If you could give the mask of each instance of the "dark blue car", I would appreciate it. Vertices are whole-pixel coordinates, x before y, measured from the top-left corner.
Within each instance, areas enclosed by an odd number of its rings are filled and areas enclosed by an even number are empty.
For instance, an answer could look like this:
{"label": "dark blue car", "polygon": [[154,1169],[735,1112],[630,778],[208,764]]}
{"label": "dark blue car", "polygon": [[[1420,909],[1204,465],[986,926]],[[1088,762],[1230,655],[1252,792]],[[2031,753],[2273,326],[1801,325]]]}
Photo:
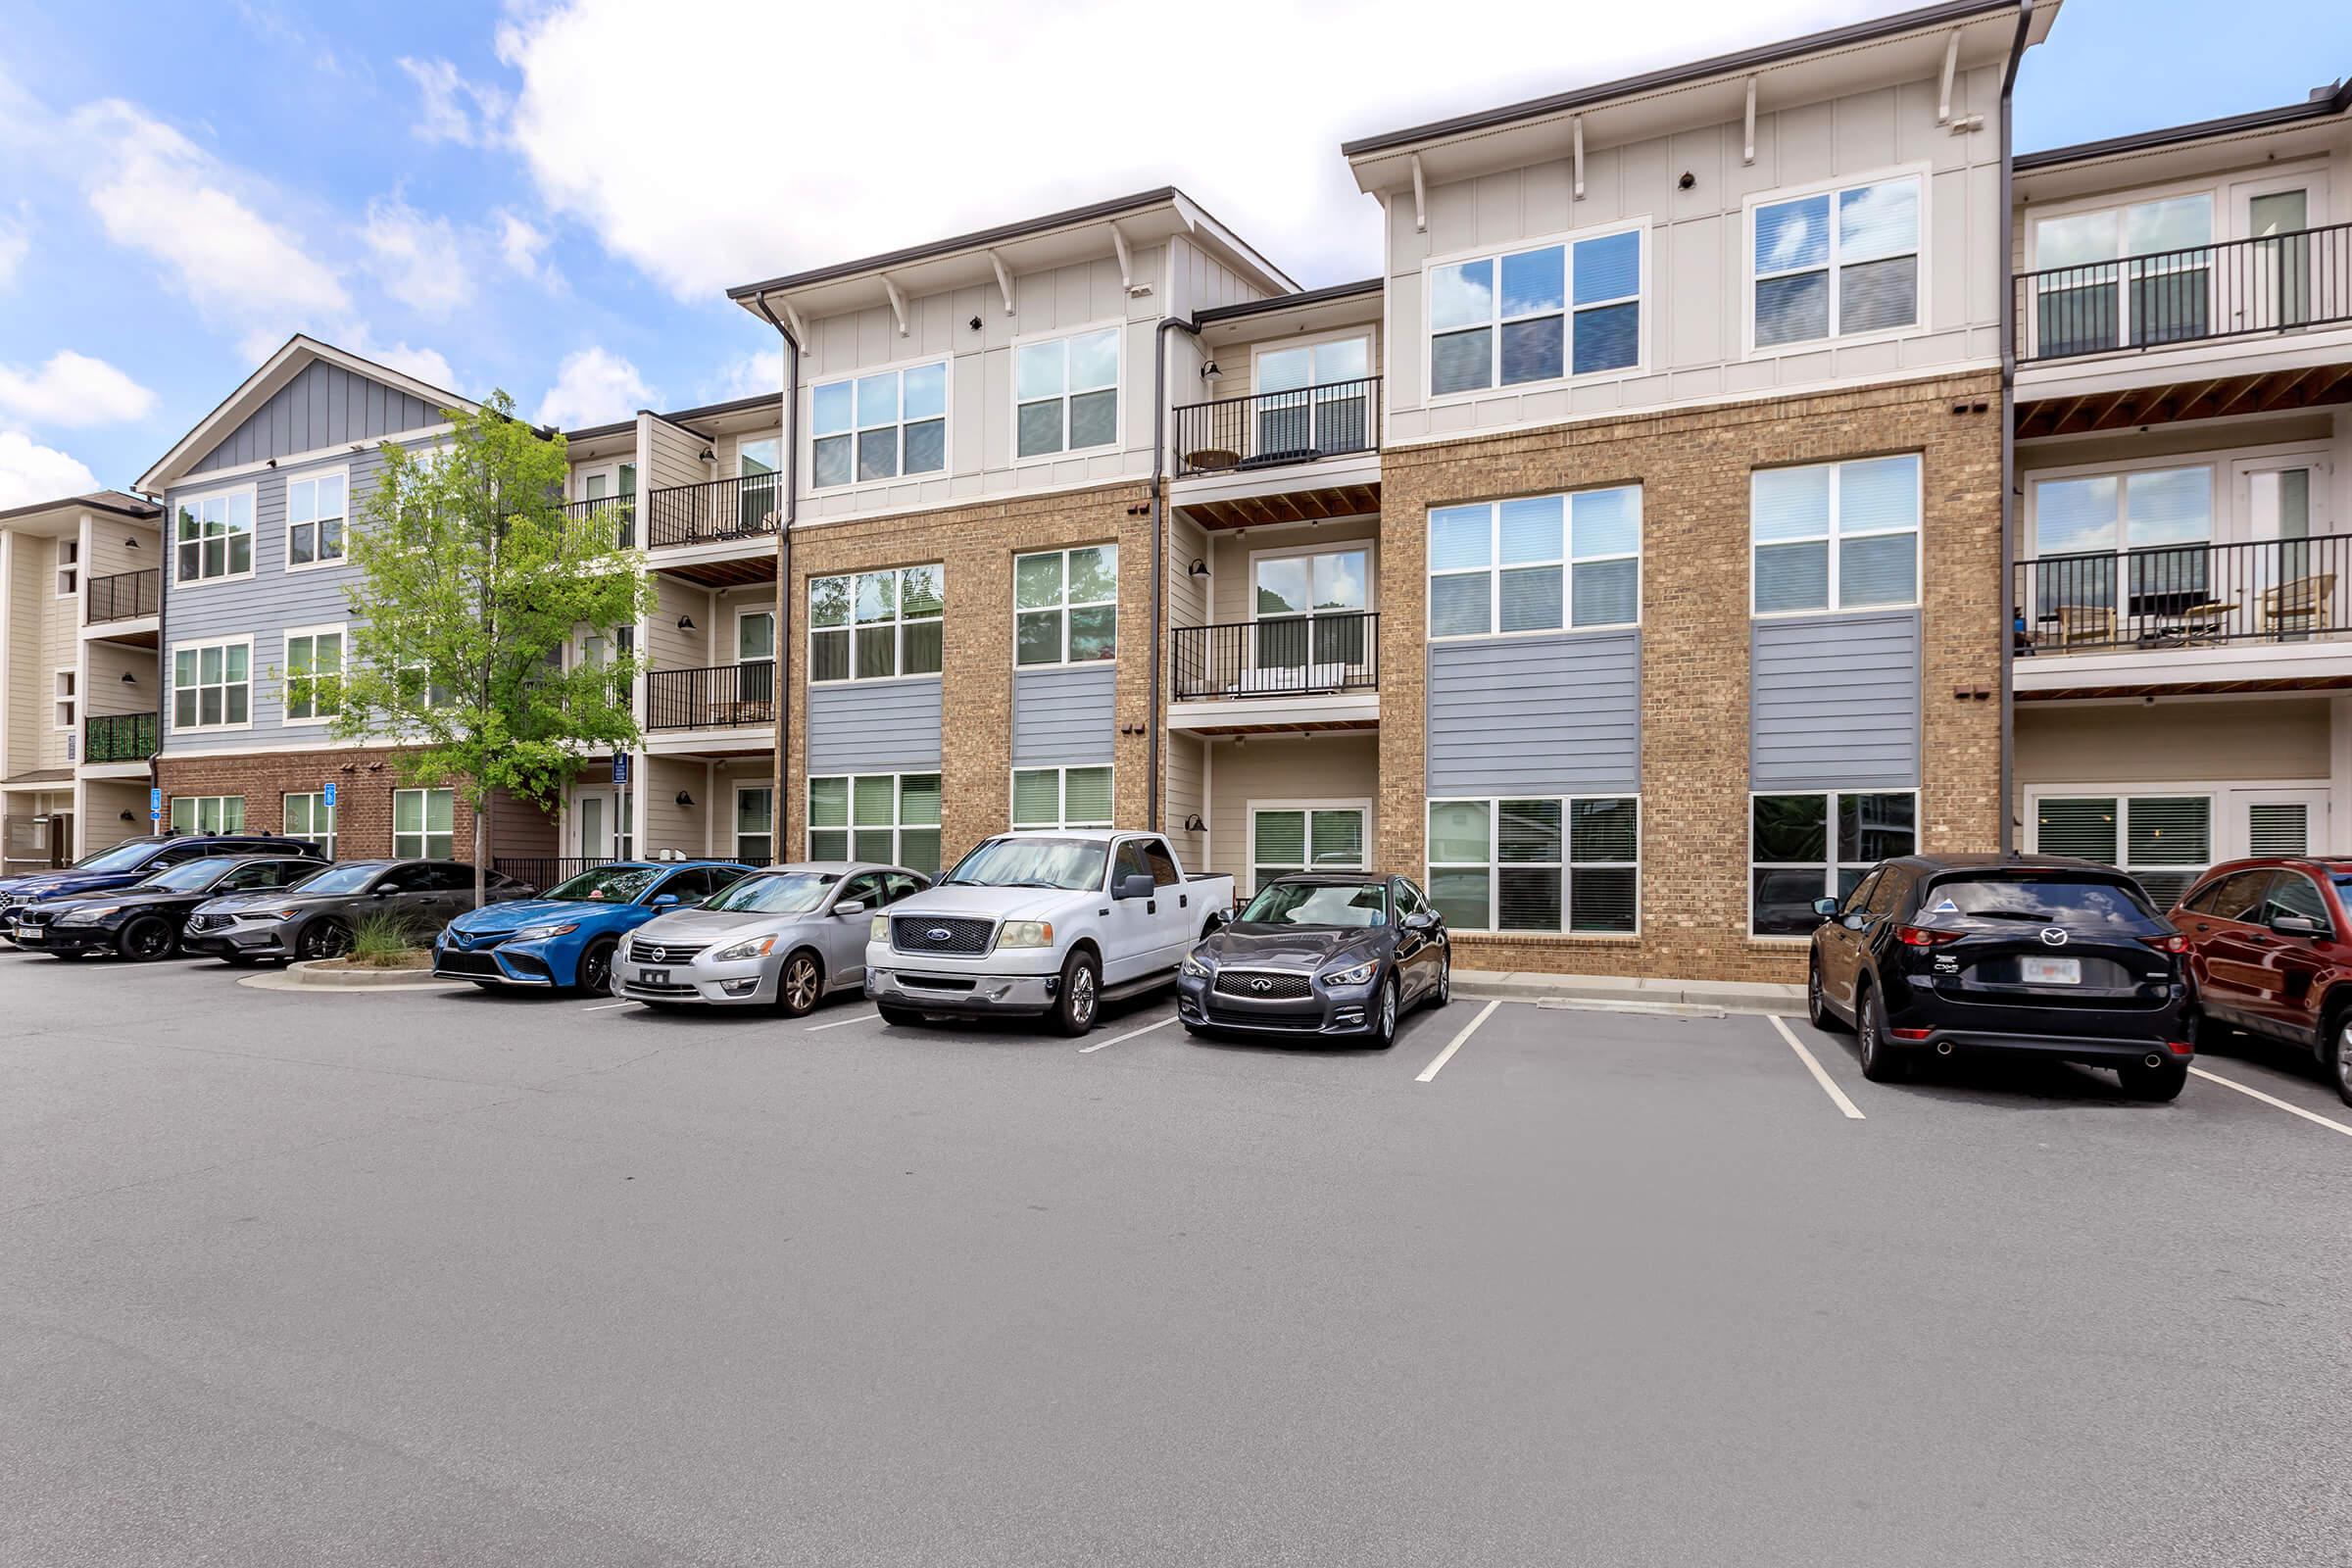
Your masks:
{"label": "dark blue car", "polygon": [[728,861],[691,860],[670,862],[618,861],[582,872],[538,899],[501,904],[467,912],[451,921],[435,940],[433,972],[438,976],[469,980],[485,988],[501,985],[571,989],[598,994],[610,989],[613,954],[625,934],[667,909],[698,904],[749,873],[752,867]]}
{"label": "dark blue car", "polygon": [[0,939],[13,939],[19,907],[53,897],[109,891],[136,885],[155,873],[207,856],[301,856],[324,863],[318,849],[305,841],[269,835],[214,834],[135,838],[86,856],[70,867],[0,878]]}

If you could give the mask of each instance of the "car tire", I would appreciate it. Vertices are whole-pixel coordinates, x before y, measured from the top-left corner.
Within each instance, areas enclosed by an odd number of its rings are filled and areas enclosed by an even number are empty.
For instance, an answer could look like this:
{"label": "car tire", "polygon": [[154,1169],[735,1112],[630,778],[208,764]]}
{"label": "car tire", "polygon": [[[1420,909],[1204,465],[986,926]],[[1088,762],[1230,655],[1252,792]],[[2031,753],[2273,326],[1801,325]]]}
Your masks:
{"label": "car tire", "polygon": [[1397,1035],[1399,1008],[1399,986],[1396,978],[1393,972],[1382,986],[1380,1005],[1373,1032],[1373,1044],[1376,1049],[1385,1051],[1393,1047]]}
{"label": "car tire", "polygon": [[1099,963],[1089,952],[1080,950],[1072,952],[1062,967],[1054,1004],[1049,1016],[1055,1032],[1066,1037],[1079,1037],[1091,1032],[1100,1010],[1101,976]]}
{"label": "car tire", "polygon": [[352,929],[338,918],[321,917],[305,926],[296,936],[293,946],[293,956],[296,961],[312,961],[339,956],[349,952],[353,944]]}
{"label": "car tire", "polygon": [[790,954],[779,971],[774,1005],[783,1016],[791,1018],[803,1017],[813,1011],[823,995],[822,967],[815,954],[808,949],[800,949]]}
{"label": "car tire", "polygon": [[1859,994],[1857,1004],[1859,1064],[1866,1080],[1879,1083],[1899,1083],[1910,1074],[1911,1059],[1887,1040],[1885,1010],[1875,989],[1865,988]]}
{"label": "car tire", "polygon": [[2152,1068],[2138,1062],[2126,1063],[2119,1070],[2119,1079],[2124,1095],[2132,1100],[2164,1102],[2176,1100],[2185,1085],[2187,1074],[2186,1062],[2169,1061]]}
{"label": "car tire", "polygon": [[1838,1016],[1827,1002],[1816,957],[1808,959],[1808,970],[1806,1003],[1808,1022],[1816,1029],[1824,1032],[1840,1033],[1847,1032],[1847,1026]]}
{"label": "car tire", "polygon": [[2233,1045],[2238,1034],[2235,1029],[2199,1011],[2192,1010],[2188,1017],[2185,1037],[2198,1054],[2225,1054]]}
{"label": "car tire", "polygon": [[887,1024],[900,1027],[914,1027],[923,1023],[924,1015],[918,1010],[885,1003],[876,1003],[877,1015]]}
{"label": "car tire", "polygon": [[2352,1105],[2352,1011],[2346,1011],[2332,1021],[2332,1032],[2327,1055],[2329,1076],[2341,1100],[2348,1105]]}
{"label": "car tire", "polygon": [[1429,995],[1429,1004],[1433,1009],[1445,1007],[1450,1001],[1450,951],[1441,956],[1441,965],[1438,980]]}
{"label": "car tire", "polygon": [[172,956],[176,949],[176,938],[169,923],[155,916],[141,916],[129,921],[118,940],[117,951],[122,957],[130,961],[155,961]]}
{"label": "car tire", "polygon": [[575,991],[583,995],[604,995],[610,993],[612,977],[612,959],[617,948],[616,940],[608,938],[592,942],[582,952],[575,965]]}

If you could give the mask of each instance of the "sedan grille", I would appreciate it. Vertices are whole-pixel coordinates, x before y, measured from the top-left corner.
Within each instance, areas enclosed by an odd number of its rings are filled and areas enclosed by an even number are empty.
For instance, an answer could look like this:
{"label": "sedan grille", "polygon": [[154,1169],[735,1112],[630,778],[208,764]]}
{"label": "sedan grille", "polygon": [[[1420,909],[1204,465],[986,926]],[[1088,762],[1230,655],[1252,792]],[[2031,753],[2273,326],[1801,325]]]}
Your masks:
{"label": "sedan grille", "polygon": [[1295,972],[1219,968],[1212,986],[1214,993],[1245,999],[1270,1001],[1296,1001],[1311,996],[1311,981],[1308,975]]}
{"label": "sedan grille", "polygon": [[1212,1025],[1265,1029],[1315,1031],[1322,1027],[1323,1021],[1320,1012],[1293,1013],[1263,1013],[1251,1011],[1238,1011],[1211,1005],[1206,1009],[1205,1018]]}
{"label": "sedan grille", "polygon": [[494,957],[486,953],[472,954],[461,952],[450,952],[443,955],[435,966],[436,972],[462,975],[503,978],[503,973]]}
{"label": "sedan grille", "polygon": [[188,928],[195,931],[208,931],[225,928],[234,923],[235,916],[224,913],[203,913],[194,915],[188,921]]}
{"label": "sedan grille", "polygon": [[995,930],[995,921],[985,918],[943,916],[902,915],[891,920],[893,950],[908,954],[959,956],[979,956],[990,951]]}
{"label": "sedan grille", "polygon": [[705,951],[709,944],[688,944],[672,942],[643,941],[633,937],[628,946],[628,959],[633,962],[656,964],[684,964]]}

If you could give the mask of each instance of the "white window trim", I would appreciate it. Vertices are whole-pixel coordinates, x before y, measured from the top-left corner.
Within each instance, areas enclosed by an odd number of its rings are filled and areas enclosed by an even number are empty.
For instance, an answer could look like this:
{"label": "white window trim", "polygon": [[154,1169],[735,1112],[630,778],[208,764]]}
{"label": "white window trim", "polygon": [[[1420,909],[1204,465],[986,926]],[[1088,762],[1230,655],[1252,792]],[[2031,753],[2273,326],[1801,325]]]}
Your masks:
{"label": "white window trim", "polygon": [[[2234,812],[2225,810],[2225,801],[2238,790],[2253,793],[2297,789],[2326,790],[2327,780],[2263,780],[2234,782],[2174,783],[2155,782],[2100,783],[2076,786],[2041,784],[2026,788],[2024,808],[2025,854],[2039,854],[2039,807],[2045,799],[2113,799],[2117,804],[2116,837],[2118,857],[2114,867],[2136,879],[2142,870],[2164,874],[2188,873],[2192,885],[2216,865],[2250,856],[2245,846],[2232,842],[2237,835]],[[2203,799],[2207,806],[2208,858],[2198,866],[2152,865],[2135,867],[2128,863],[2130,804],[2132,798]]]}
{"label": "white window trim", "polygon": [[[1926,552],[1925,478],[1925,452],[1898,452],[1817,464],[1777,465],[1751,469],[1748,525],[1748,555],[1751,619],[1766,620],[1860,615],[1919,609],[1924,601],[1924,560]],[[1758,542],[1754,536],[1754,481],[1757,474],[1769,471],[1826,468],[1831,476],[1828,532]],[[1843,530],[1841,470],[1850,464],[1876,462],[1899,457],[1912,457],[1915,470],[1915,519],[1909,527]],[[1847,539],[1890,537],[1909,533],[1915,539],[1912,594],[1904,601],[1848,607],[1840,604],[1840,543]],[[1765,612],[1756,607],[1756,555],[1762,549],[1818,542],[1827,543],[1826,604],[1821,607]],[[1763,793],[1808,793],[1803,791],[1771,791]]]}
{"label": "white window trim", "polygon": [[[1066,776],[1069,771],[1101,769],[1110,774],[1112,809],[1111,816],[1115,818],[1117,778],[1115,763],[1092,763],[1020,765],[1009,767],[1007,777],[1007,830],[1014,832],[1047,832],[1104,829],[1116,826],[1114,821],[1072,823],[1066,819]],[[1013,817],[1014,780],[1018,774],[1054,771],[1057,775],[1057,811],[1063,818],[1053,824],[1016,824]]]}
{"label": "white window trim", "polygon": [[[253,579],[259,571],[261,535],[257,484],[249,483],[172,496],[166,515],[163,544],[167,555],[163,580],[170,589],[196,588]],[[245,571],[212,576],[180,577],[177,573],[177,514],[181,508],[233,497],[240,494],[246,497],[252,513],[252,526],[248,534],[251,544],[249,566]]]}
{"label": "white window trim", "polygon": [[[246,831],[243,819],[246,797],[241,794],[167,796],[164,824],[173,832],[180,832],[173,819],[173,808],[182,801],[190,802],[196,808],[193,824],[185,832],[192,837],[210,832],[224,833]],[[239,824],[234,829],[224,826],[213,829],[205,829],[200,821],[202,805],[207,802],[226,802],[233,800],[239,804]]]}
{"label": "white window trim", "polygon": [[[1490,837],[1489,858],[1482,868],[1490,874],[1488,918],[1491,923],[1483,927],[1448,927],[1461,933],[1506,939],[1535,938],[1550,941],[1626,942],[1642,936],[1647,810],[1639,790],[1581,794],[1553,794],[1537,791],[1486,796],[1425,794],[1421,808],[1423,878],[1417,883],[1425,903],[1436,908],[1433,875],[1436,866],[1468,868],[1470,861],[1434,862],[1430,856],[1429,808],[1443,804],[1485,804],[1489,809]],[[1620,932],[1576,931],[1570,928],[1574,867],[1571,839],[1571,807],[1578,802],[1631,800],[1636,804],[1635,887],[1634,929]],[[1555,864],[1561,873],[1561,927],[1556,931],[1498,929],[1501,871],[1506,864],[1550,869],[1554,862],[1505,862],[1499,859],[1500,803],[1505,800],[1557,801],[1561,806],[1561,859]],[[1583,861],[1590,869],[1621,869],[1628,864],[1621,861]]]}
{"label": "white window trim", "polygon": [[[861,859],[855,852],[858,833],[889,831],[893,837],[891,865],[904,869],[912,869],[905,857],[904,834],[910,831],[941,834],[940,858],[944,862],[945,769],[919,767],[844,773],[809,774],[805,781],[804,848],[809,860],[819,859],[811,843],[815,832],[841,833],[846,837],[844,860],[855,861]],[[858,824],[855,820],[855,779],[889,776],[893,781],[893,818],[887,829],[877,824]],[[905,778],[916,776],[938,778],[942,786],[942,823],[907,823],[902,819]],[[812,786],[820,780],[841,779],[850,786],[844,801],[852,820],[840,826],[820,826],[813,823]]]}
{"label": "white window trim", "polygon": [[[390,826],[391,855],[393,858],[456,858],[459,840],[455,808],[455,789],[447,787],[397,788],[393,793]],[[428,827],[412,836],[424,840],[416,856],[403,856],[399,840],[404,836],[398,826],[400,798],[406,795],[419,795],[427,797],[425,818]],[[450,795],[452,808],[449,854],[442,856],[431,855],[430,841],[435,835],[429,828],[429,797],[434,794]]]}
{"label": "white window trim", "polygon": [[[780,863],[776,843],[776,807],[772,782],[752,782],[738,781],[733,784],[730,796],[730,814],[726,821],[724,832],[726,843],[725,856],[712,858],[729,858],[747,864]],[[758,861],[743,854],[741,847],[742,803],[745,796],[764,794],[768,799],[768,826],[763,835],[769,842],[766,861]]]}
{"label": "white window trim", "polygon": [[[164,708],[164,714],[169,733],[183,734],[249,731],[255,727],[257,671],[254,659],[255,638],[250,633],[224,638],[210,638],[172,643],[170,650],[169,676]],[[175,697],[179,688],[176,678],[177,656],[182,650],[198,654],[209,648],[226,648],[242,646],[247,653],[248,718],[242,722],[206,724],[200,722],[182,725],[175,721]]]}
{"label": "white window trim", "polygon": [[[747,663],[774,662],[776,656],[775,613],[772,605],[739,604],[733,608],[733,625],[734,631],[733,654],[728,662],[739,665]],[[755,617],[765,617],[769,623],[770,652],[765,660],[744,658],[742,654],[744,621]]]}
{"label": "white window trim", "polygon": [[[284,533],[284,552],[280,568],[287,572],[305,572],[343,566],[348,563],[348,543],[353,521],[353,504],[351,471],[348,466],[293,473],[287,476],[283,484],[281,511],[281,527]],[[295,484],[317,480],[337,475],[343,479],[344,498],[342,517],[345,544],[343,553],[331,559],[316,559],[317,543],[316,522],[308,525],[314,527],[313,562],[298,564],[293,561],[292,534],[295,524],[291,519],[291,490]]]}
{"label": "white window trim", "polygon": [[[2201,194],[2213,197],[2215,221],[2213,245],[2243,238],[2237,196],[2267,194],[2254,186],[2277,185],[2279,189],[2314,183],[2317,192],[2331,196],[2328,162],[2324,158],[2289,161],[2253,171],[2239,170],[2199,178],[2186,178],[2045,203],[2027,203],[2021,209],[2020,218],[2025,272],[2045,271],[2038,255],[2038,230],[2040,220],[2082,216]],[[2326,226],[2329,213],[2323,204],[2310,215],[2316,226]]]}
{"label": "white window trim", "polygon": [[[335,860],[338,841],[337,824],[339,806],[325,804],[323,789],[304,791],[300,790],[283,792],[281,796],[281,830],[286,837],[303,839],[315,843],[323,837],[322,852],[328,861]],[[307,799],[314,803],[314,824],[318,813],[323,811],[326,825],[324,833],[298,834],[288,825],[285,813],[286,803],[294,799]]]}
{"label": "white window trim", "polygon": [[282,727],[317,727],[331,724],[335,714],[315,714],[309,717],[296,717],[291,714],[291,700],[287,688],[293,677],[291,673],[291,642],[298,637],[335,635],[341,638],[341,665],[336,677],[340,681],[349,671],[351,647],[346,623],[326,623],[316,625],[286,627],[281,636],[281,665],[279,673],[279,722]]}
{"label": "white window trim", "polygon": [[[79,537],[61,537],[55,540],[56,548],[52,558],[54,598],[71,599],[78,596],[82,580],[81,542]],[[56,589],[56,584],[71,575],[71,586]],[[70,560],[67,556],[68,551],[74,552]]]}
{"label": "white window trim", "polygon": [[1753,805],[1756,799],[1788,796],[1821,796],[1826,798],[1826,856],[1823,897],[1838,897],[1837,872],[1841,862],[1837,858],[1838,800],[1845,796],[1910,795],[1914,808],[1914,854],[1918,853],[1924,827],[1920,805],[1921,791],[1918,787],[1900,788],[1779,788],[1748,791],[1746,819],[1748,848],[1743,869],[1744,936],[1747,943],[1793,947],[1811,944],[1811,932],[1793,935],[1756,933],[1754,926],[1754,870],[1759,869],[1813,869],[1814,862],[1762,861],[1755,859]]}
{"label": "white window trim", "polygon": [[1256,875],[1260,863],[1257,852],[1257,818],[1263,812],[1309,812],[1305,827],[1307,838],[1304,847],[1308,856],[1312,856],[1311,813],[1355,811],[1362,817],[1362,854],[1349,865],[1301,866],[1300,873],[1318,870],[1369,872],[1373,828],[1373,802],[1368,798],[1343,799],[1296,800],[1291,799],[1248,800],[1245,805],[1248,827],[1249,858],[1242,880],[1248,882],[1247,896],[1253,896],[1257,890]]}
{"label": "white window trim", "polygon": [[[1742,203],[1741,247],[1738,274],[1742,295],[1742,360],[1775,359],[1799,354],[1927,335],[1931,332],[1930,308],[1933,300],[1934,167],[1927,163],[1914,163],[1871,172],[1860,172],[1796,186],[1775,187],[1749,194]],[[1836,192],[1908,177],[1918,181],[1918,207],[1916,320],[1909,325],[1853,333],[1837,331],[1838,310]],[[1825,336],[1761,347],[1756,342],[1756,237],[1758,209],[1826,194],[1831,195],[1831,253],[1825,265],[1829,273],[1831,328]]]}
{"label": "white window trim", "polygon": [[1286,389],[1291,392],[1304,392],[1320,385],[1348,385],[1355,381],[1378,379],[1380,373],[1376,330],[1372,322],[1317,333],[1251,343],[1250,350],[1250,396],[1280,395],[1284,393],[1264,394],[1258,364],[1263,356],[1359,339],[1365,343],[1367,369],[1364,376],[1335,383],[1313,383],[1306,387]]}
{"label": "white window trim", "polygon": [[[624,466],[636,470],[635,460],[617,458],[583,464],[572,468],[569,501],[577,504],[593,501],[616,502],[624,498],[618,487],[619,469]],[[606,478],[609,492],[601,498],[588,495],[588,480],[597,477]],[[627,492],[627,499],[635,499],[636,491]]]}
{"label": "white window trim", "polygon": [[[1119,645],[1125,630],[1117,614],[1119,607],[1119,568],[1114,558],[1121,542],[1116,537],[1063,547],[1016,552],[1013,558],[1011,650],[1015,672],[1117,665]],[[1018,601],[1018,571],[1020,561],[1054,554],[1062,557],[1061,597],[1054,611],[1061,615],[1060,660],[1024,663],[1019,660],[1019,626],[1022,613],[1047,613],[1046,607],[1021,608]],[[1098,608],[1106,605],[1114,611],[1113,651],[1110,658],[1074,661],[1069,658],[1069,612],[1074,608]],[[1108,601],[1069,601],[1069,555],[1076,551],[1106,548],[1114,551],[1113,595]]]}
{"label": "white window trim", "polygon": [[[80,680],[78,666],[67,665],[53,668],[52,692],[53,727],[58,732],[72,732],[77,729],[80,716]],[[55,711],[60,706],[69,710],[69,717],[62,723],[55,722]],[[61,695],[56,681],[59,676],[67,677],[68,687]]]}
{"label": "white window trim", "polygon": [[[1646,214],[1611,222],[1530,237],[1504,245],[1484,245],[1423,260],[1419,279],[1420,374],[1424,408],[1437,408],[1577,385],[1598,385],[1650,373],[1655,295],[1652,287],[1654,241],[1651,216]],[[1577,374],[1573,370],[1574,319],[1579,308],[1574,302],[1573,245],[1625,232],[1640,233],[1637,361],[1629,367]],[[1500,380],[1500,258],[1556,246],[1564,246],[1563,375],[1546,379],[1503,384]],[[1435,270],[1486,259],[1494,260],[1497,314],[1488,323],[1494,333],[1489,362],[1496,379],[1486,387],[1439,395],[1429,390],[1434,386],[1434,339],[1439,334],[1431,319],[1431,275]],[[1449,333],[1473,327],[1446,328]]]}
{"label": "white window trim", "polygon": [[[808,478],[801,495],[832,497],[855,495],[901,485],[945,480],[955,472],[956,371],[958,356],[952,352],[926,354],[855,369],[808,382],[802,421],[804,435],[798,443],[807,466],[801,470]],[[901,375],[898,450],[902,472],[887,479],[858,480],[819,487],[814,482],[814,447],[817,437],[813,422],[815,393],[820,388],[886,373]],[[943,466],[938,469],[910,475],[904,472],[904,371],[941,364],[945,382]],[[853,389],[852,471],[855,475],[857,423]]]}
{"label": "white window trim", "polygon": [[[808,591],[820,580],[845,576],[853,581],[851,620],[845,626],[820,628],[814,624],[812,612],[804,594],[805,645],[807,683],[812,689],[832,689],[856,685],[870,686],[921,680],[940,681],[944,675],[945,655],[944,626],[946,614],[947,579],[944,561],[928,561],[850,571],[813,573],[806,580]],[[858,625],[855,618],[855,578],[860,575],[903,571],[927,566],[939,571],[942,611],[939,617],[943,633],[942,670],[909,674],[903,671],[889,676],[859,676],[854,673],[856,666],[855,649]],[[851,638],[851,675],[835,679],[818,680],[814,676],[814,639],[820,630],[826,632],[849,631]],[[894,640],[894,662],[904,663],[903,628],[910,623],[901,610],[895,611],[892,621],[868,623],[875,627],[890,626]],[[902,607],[904,586],[902,581],[898,590]],[[935,617],[917,617],[917,622]],[[1066,654],[1066,627],[1063,647]]]}
{"label": "white window trim", "polygon": [[1277,615],[1273,619],[1312,618],[1316,614],[1331,616],[1376,612],[1379,581],[1379,542],[1376,536],[1350,540],[1332,538],[1250,551],[1246,560],[1248,620],[1252,623],[1261,618],[1258,612],[1256,569],[1261,561],[1319,557],[1360,551],[1366,556],[1366,603],[1357,610],[1308,611],[1299,615]]}
{"label": "white window trim", "polygon": [[[1010,344],[1006,365],[1008,398],[1008,427],[1005,438],[1007,466],[1013,468],[1032,468],[1097,454],[1120,452],[1126,450],[1126,421],[1129,412],[1127,392],[1127,357],[1128,319],[1121,317],[1070,327],[1016,336]],[[1063,341],[1114,329],[1117,360],[1111,390],[1116,394],[1112,440],[1086,447],[1066,447],[1054,453],[1023,457],[1019,451],[1019,417],[1018,364],[1021,348],[1045,343]],[[1065,354],[1065,379],[1061,398],[1063,435],[1068,436],[1070,389],[1067,382]]]}
{"label": "white window trim", "polygon": [[[1640,628],[1645,577],[1646,515],[1644,486],[1637,482],[1584,487],[1574,490],[1426,507],[1423,521],[1424,640],[1432,644],[1472,643],[1568,635],[1587,635]],[[1636,498],[1638,542],[1635,552],[1578,558],[1573,553],[1574,496],[1629,489]],[[1506,501],[1544,499],[1555,494],[1563,500],[1562,557],[1555,562],[1522,562],[1505,566],[1500,561],[1500,509]],[[1629,621],[1574,625],[1573,567],[1580,564],[1601,564],[1630,559],[1636,563],[1635,617]],[[1500,577],[1505,570],[1522,570],[1555,564],[1562,572],[1562,624],[1557,627],[1501,631]],[[1431,515],[1438,511],[1479,505],[1488,507],[1490,527],[1489,564],[1482,568],[1454,568],[1442,571],[1428,564],[1427,548]],[[1490,585],[1488,631],[1438,635],[1433,630],[1434,597],[1426,589],[1435,576],[1465,576],[1484,570]],[[1537,796],[1512,796],[1516,799],[1549,798]]]}

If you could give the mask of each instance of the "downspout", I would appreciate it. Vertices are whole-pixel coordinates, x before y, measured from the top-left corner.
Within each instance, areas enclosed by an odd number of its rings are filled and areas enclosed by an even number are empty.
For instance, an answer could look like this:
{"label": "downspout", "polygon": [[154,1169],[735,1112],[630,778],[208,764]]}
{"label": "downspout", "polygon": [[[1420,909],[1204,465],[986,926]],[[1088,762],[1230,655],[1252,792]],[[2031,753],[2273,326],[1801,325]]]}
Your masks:
{"label": "downspout", "polygon": [[1998,107],[1999,166],[1999,265],[2003,278],[2000,330],[2001,381],[1998,409],[2000,423],[2000,596],[2007,606],[2000,617],[1998,819],[1998,851],[2006,856],[2016,850],[2015,718],[2014,674],[2017,612],[2016,568],[2015,384],[2017,369],[2016,283],[2013,267],[2015,224],[2013,205],[2013,95],[2033,21],[2034,0],[2021,0],[2017,30],[2004,70]]}
{"label": "downspout", "polygon": [[[160,754],[164,747],[171,700],[171,646],[168,627],[169,591],[172,576],[174,533],[168,489],[163,494],[146,498],[158,503],[161,513],[159,531],[156,683],[156,711],[158,724],[154,749],[147,760],[151,804],[155,799],[154,791],[160,789]],[[152,805],[148,831],[151,837],[162,834],[167,819],[153,814]]]}
{"label": "downspout", "polygon": [[797,514],[798,461],[796,425],[801,345],[767,306],[763,293],[753,296],[757,308],[775,329],[783,344],[784,367],[780,423],[783,501],[775,553],[775,647],[774,699],[776,707],[771,771],[770,864],[784,864],[790,841],[786,785],[790,715],[790,652],[795,643],[790,632],[790,539]]}
{"label": "downspout", "polygon": [[1165,394],[1167,333],[1174,327],[1199,335],[1197,324],[1168,317],[1160,321],[1154,336],[1153,386],[1153,461],[1151,487],[1151,634],[1148,658],[1151,703],[1147,725],[1147,831],[1161,832],[1161,798],[1160,756],[1164,695],[1162,689],[1162,656],[1166,531],[1164,499],[1167,409]]}

